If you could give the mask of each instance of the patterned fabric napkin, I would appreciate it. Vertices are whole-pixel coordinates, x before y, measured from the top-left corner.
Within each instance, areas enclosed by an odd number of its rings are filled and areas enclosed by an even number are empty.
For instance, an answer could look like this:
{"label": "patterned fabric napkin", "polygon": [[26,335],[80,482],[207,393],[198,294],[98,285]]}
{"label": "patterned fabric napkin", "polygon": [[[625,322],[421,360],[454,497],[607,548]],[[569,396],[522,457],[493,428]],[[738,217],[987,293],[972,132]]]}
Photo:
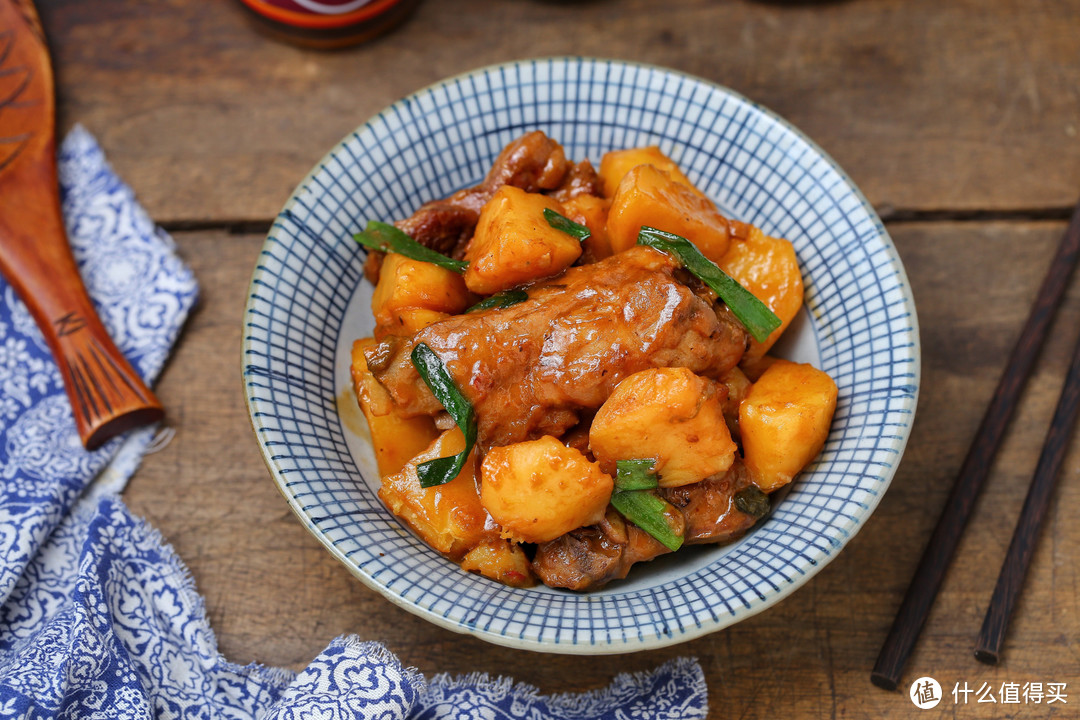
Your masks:
{"label": "patterned fabric napkin", "polygon": [[[427,681],[381,645],[352,636],[335,639],[303,672],[229,663],[218,653],[202,602],[183,563],[152,528],[129,512],[119,495],[155,434],[152,428],[134,432],[92,453],[82,450],[57,368],[29,313],[5,281],[0,283],[0,718],[264,718],[268,719],[525,718],[704,718],[707,712],[705,682],[696,660],[674,660],[647,674],[618,676],[607,689],[580,695],[543,696],[528,686],[480,675],[457,678],[441,675]],[[155,226],[107,164],[91,134],[77,127],[66,139],[59,152],[60,181],[69,236],[86,283],[105,324],[135,368],[151,381],[157,376],[197,295],[197,282],[176,255],[172,239]]]}

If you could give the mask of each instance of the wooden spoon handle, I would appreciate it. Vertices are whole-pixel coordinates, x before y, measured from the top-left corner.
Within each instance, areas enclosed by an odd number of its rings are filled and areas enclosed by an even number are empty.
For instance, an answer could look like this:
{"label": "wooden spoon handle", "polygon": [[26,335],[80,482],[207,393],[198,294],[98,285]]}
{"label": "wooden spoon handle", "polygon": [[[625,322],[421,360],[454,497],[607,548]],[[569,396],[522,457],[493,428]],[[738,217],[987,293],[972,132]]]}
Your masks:
{"label": "wooden spoon handle", "polygon": [[53,173],[41,171],[41,180],[4,188],[8,193],[21,194],[21,210],[14,219],[7,213],[0,213],[0,269],[26,304],[42,332],[60,369],[72,406],[78,431],[85,447],[94,449],[113,436],[138,426],[160,420],[164,413],[161,405],[113,342],[95,311],[72,256],[62,221],[56,192],[36,192]]}
{"label": "wooden spoon handle", "polygon": [[9,84],[0,95],[0,269],[28,307],[43,334],[60,369],[72,405],[77,428],[85,448],[92,450],[119,433],[163,418],[163,407],[109,337],[89,298],[70,249],[60,209],[55,152],[52,75],[43,36],[33,6],[23,0],[0,0],[0,71]]}

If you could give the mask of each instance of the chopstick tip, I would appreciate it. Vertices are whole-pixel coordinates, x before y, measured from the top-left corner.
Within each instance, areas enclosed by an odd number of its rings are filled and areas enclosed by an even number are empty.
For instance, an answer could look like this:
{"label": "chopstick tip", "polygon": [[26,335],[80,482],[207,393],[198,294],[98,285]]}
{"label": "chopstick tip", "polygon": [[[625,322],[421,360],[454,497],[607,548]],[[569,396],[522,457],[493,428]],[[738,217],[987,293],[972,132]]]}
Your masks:
{"label": "chopstick tip", "polygon": [[889,676],[879,671],[875,671],[871,673],[871,682],[875,685],[885,690],[892,691],[896,691],[898,684],[898,678]]}

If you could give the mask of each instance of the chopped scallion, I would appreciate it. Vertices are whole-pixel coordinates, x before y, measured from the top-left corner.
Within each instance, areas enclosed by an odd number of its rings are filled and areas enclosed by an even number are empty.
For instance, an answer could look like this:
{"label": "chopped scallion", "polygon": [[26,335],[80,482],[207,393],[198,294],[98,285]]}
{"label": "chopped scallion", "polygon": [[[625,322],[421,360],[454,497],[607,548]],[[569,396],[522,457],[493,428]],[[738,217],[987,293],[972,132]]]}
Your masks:
{"label": "chopped scallion", "polygon": [[750,485],[735,493],[734,504],[738,510],[757,519],[761,518],[769,512],[770,506],[770,501],[768,495],[754,485]]}
{"label": "chopped scallion", "polygon": [[611,504],[625,517],[672,551],[678,550],[683,542],[683,537],[674,530],[669,523],[666,512],[670,505],[655,495],[645,490],[617,490],[612,494]]}
{"label": "chopped scallion", "polygon": [[580,224],[549,208],[545,208],[543,212],[545,218],[551,227],[568,234],[583,242],[591,236],[591,232],[587,226]]}
{"label": "chopped scallion", "polygon": [[756,340],[762,342],[781,325],[780,319],[761,301],[702,254],[696,246],[684,237],[643,225],[639,233],[637,242],[674,255],[686,269],[705,283],[723,300]]}
{"label": "chopped scallion", "polygon": [[526,291],[517,289],[512,289],[497,293],[466,309],[465,314],[470,313],[497,308],[503,308],[523,302],[528,299],[528,295]]}
{"label": "chopped scallion", "polygon": [[385,252],[394,252],[414,260],[428,262],[461,274],[469,266],[467,262],[449,258],[421,244],[393,225],[377,221],[369,221],[364,231],[353,236],[356,241],[368,248]]}
{"label": "chopped scallion", "polygon": [[461,429],[465,439],[465,448],[454,456],[423,462],[416,467],[421,487],[426,488],[444,484],[454,479],[461,471],[475,443],[477,432],[477,423],[474,409],[469,401],[464,397],[451,377],[441,358],[426,343],[418,343],[411,354],[412,363],[428,387]]}
{"label": "chopped scallion", "polygon": [[631,459],[616,461],[617,473],[614,482],[616,490],[626,491],[631,490],[646,490],[658,487],[658,480],[653,471],[656,462],[651,459]]}

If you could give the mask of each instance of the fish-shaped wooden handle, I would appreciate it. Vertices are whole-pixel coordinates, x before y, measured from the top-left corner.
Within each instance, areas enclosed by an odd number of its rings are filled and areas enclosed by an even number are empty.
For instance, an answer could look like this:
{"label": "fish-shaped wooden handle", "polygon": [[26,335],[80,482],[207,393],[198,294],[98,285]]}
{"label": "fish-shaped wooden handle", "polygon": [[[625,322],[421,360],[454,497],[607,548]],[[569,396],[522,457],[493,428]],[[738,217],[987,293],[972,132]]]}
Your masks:
{"label": "fish-shaped wooden handle", "polygon": [[29,0],[0,0],[0,270],[25,302],[41,330],[60,368],[83,445],[91,450],[121,432],[162,419],[164,412],[160,403],[116,347],[101,322],[86,291],[70,249],[61,213],[56,172],[54,83],[45,39],[37,14]]}

